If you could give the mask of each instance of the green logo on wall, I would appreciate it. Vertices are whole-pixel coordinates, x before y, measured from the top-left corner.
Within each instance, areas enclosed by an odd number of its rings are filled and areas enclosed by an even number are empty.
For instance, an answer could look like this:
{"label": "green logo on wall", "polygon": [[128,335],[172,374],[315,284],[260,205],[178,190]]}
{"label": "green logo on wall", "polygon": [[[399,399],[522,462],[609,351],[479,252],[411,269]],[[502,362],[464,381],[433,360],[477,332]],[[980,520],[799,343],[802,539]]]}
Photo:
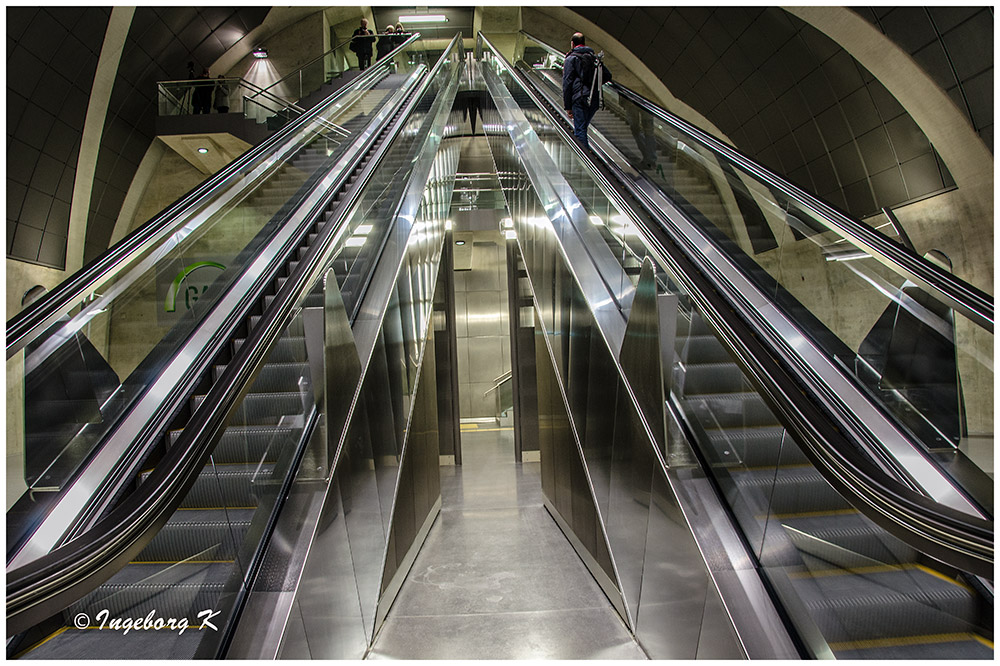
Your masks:
{"label": "green logo on wall", "polygon": [[[178,273],[167,291],[164,307],[166,312],[175,312],[178,296],[185,281],[191,274],[200,269],[209,268],[224,270],[225,266],[219,263],[211,261],[200,261],[187,266]],[[183,289],[183,299],[186,310],[190,308],[208,288],[207,282],[200,290],[197,286],[190,285]]]}

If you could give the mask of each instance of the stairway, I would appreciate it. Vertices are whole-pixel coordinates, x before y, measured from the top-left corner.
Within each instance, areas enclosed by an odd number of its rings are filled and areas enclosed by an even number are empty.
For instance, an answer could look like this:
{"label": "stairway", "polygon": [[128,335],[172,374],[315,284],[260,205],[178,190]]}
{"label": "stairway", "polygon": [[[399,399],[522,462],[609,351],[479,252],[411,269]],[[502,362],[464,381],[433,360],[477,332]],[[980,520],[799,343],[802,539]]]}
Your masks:
{"label": "stairway", "polygon": [[992,607],[961,576],[936,563],[886,533],[852,507],[816,471],[796,443],[792,441],[700,316],[694,312],[680,321],[676,348],[680,362],[674,369],[674,390],[714,474],[756,551],[764,537],[761,564],[769,576],[785,576],[837,659],[955,658],[992,659]]}

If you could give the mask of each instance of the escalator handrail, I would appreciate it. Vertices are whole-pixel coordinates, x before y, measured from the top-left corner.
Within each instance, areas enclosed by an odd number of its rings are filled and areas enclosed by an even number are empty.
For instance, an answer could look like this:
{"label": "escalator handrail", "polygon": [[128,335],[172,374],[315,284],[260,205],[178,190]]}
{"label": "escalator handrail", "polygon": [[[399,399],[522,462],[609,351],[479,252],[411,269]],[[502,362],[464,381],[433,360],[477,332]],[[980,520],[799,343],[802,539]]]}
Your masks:
{"label": "escalator handrail", "polygon": [[[812,212],[828,230],[844,238],[899,274],[909,279],[967,317],[971,321],[992,333],[994,328],[994,301],[993,297],[924,258],[911,249],[897,243],[867,225],[842,213],[731,146],[686,121],[632,90],[612,80],[607,85],[621,95],[658,119],[691,136],[702,145]],[[565,55],[523,30],[524,35],[554,54]]]}
{"label": "escalator handrail", "polygon": [[[848,436],[795,380],[794,370],[786,367],[750,322],[740,315],[709,277],[703,274],[682,249],[668,250],[667,245],[677,246],[665,231],[667,225],[661,224],[655,241],[646,233],[646,244],[655,245],[658,254],[669,261],[676,273],[690,281],[685,286],[700,308],[718,325],[729,345],[739,350],[740,364],[762,388],[766,396],[821,473],[863,513],[889,532],[938,559],[981,576],[993,578],[993,521],[970,515],[934,501],[907,487],[874,464],[858,450]],[[620,189],[642,201],[642,196],[632,190],[628,178],[613,165],[606,166],[618,176],[618,187],[604,178],[594,159],[575,142],[567,130],[540,101],[533,82],[503,59],[504,63],[563,140],[588,166],[602,184],[615,192],[615,200],[629,210]],[[662,212],[645,209],[658,223]],[[501,55],[484,36],[483,41],[502,59]]]}
{"label": "escalator handrail", "polygon": [[[132,261],[172,232],[176,222],[182,221],[197,207],[203,204],[228,180],[244,171],[247,167],[267,154],[342,98],[369,84],[391,67],[392,61],[386,57],[329,98],[232,162],[173,204],[118,242],[103,255],[82,268],[8,320],[6,327],[6,351],[8,360],[31,342],[49,326],[89,296],[93,291],[130,265]],[[416,32],[393,53],[419,39],[420,33]]]}
{"label": "escalator handrail", "polygon": [[[306,289],[318,279],[338,234],[343,234],[343,217],[339,224],[328,224],[279,290],[257,324],[237,351],[179,437],[143,484],[127,500],[79,537],[18,569],[7,573],[7,636],[24,630],[82,598],[136,556],[168,519],[200,474],[230,415],[249,388],[274,345],[295,314],[296,306]],[[434,77],[427,74],[420,83],[373,158],[377,162],[406,125],[406,121]],[[348,210],[359,200],[374,169],[365,169],[340,206],[342,210]]]}
{"label": "escalator handrail", "polygon": [[[408,101],[404,101],[400,117],[388,131],[378,150],[371,157],[358,177],[357,184],[338,206],[341,210],[348,211],[353,209],[363,194],[367,182],[379,168],[384,158],[392,147],[393,140],[406,126],[408,120],[446,61],[449,53],[457,46],[461,48],[462,41],[460,32],[454,37],[417,89],[413,91]],[[277,310],[277,316],[286,311],[290,314],[309,286],[315,284],[322,272],[328,269],[329,257],[319,248],[332,248],[335,244],[335,232],[330,224],[320,235],[275,297],[265,316],[273,310]],[[223,629],[220,643],[215,658],[224,658],[233,637],[242,607],[247,599],[247,590],[245,585],[238,594],[234,612]],[[254,572],[262,565],[269,544],[262,539],[251,557],[247,572]],[[255,345],[253,333],[244,345],[272,347],[284,330],[284,326],[279,326]],[[242,365],[256,364],[261,366],[267,357],[266,351],[244,360],[237,361]],[[216,439],[221,432],[216,433],[211,430],[212,426],[203,426],[201,436]],[[221,428],[228,420],[231,412],[227,411],[215,420],[216,428]],[[350,320],[352,326],[357,318],[358,309]],[[336,469],[335,459],[330,466],[331,473]],[[220,385],[226,378],[225,372],[220,378]],[[235,386],[239,380],[233,380],[228,383]],[[282,301],[282,292],[287,290],[286,296]],[[211,395],[204,401],[210,404]],[[295,470],[291,468],[289,475],[294,474]],[[249,581],[254,573],[248,573]],[[272,525],[277,516],[272,516]],[[211,413],[204,418],[211,419]],[[212,411],[220,411],[213,406]],[[200,435],[195,435],[190,439],[195,439]],[[394,213],[389,219],[397,217]]]}

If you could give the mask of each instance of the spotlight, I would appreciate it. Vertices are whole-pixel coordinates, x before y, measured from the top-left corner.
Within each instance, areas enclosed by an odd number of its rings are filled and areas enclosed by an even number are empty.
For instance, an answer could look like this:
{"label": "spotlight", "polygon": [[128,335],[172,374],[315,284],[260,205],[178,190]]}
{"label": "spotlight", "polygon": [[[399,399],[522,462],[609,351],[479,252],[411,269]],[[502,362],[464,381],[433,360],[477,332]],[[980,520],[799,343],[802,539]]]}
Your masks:
{"label": "spotlight", "polygon": [[256,47],[252,52],[253,57],[259,59],[264,59],[268,58],[268,52],[265,48],[261,47]]}

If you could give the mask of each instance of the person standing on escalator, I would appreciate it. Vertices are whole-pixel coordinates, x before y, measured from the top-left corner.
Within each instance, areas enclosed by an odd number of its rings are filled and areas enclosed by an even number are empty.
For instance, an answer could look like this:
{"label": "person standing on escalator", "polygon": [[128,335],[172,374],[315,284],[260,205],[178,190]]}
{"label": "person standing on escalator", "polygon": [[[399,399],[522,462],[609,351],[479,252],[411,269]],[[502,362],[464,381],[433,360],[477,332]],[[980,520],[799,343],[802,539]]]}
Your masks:
{"label": "person standing on escalator", "polygon": [[589,124],[601,104],[600,88],[603,83],[611,80],[611,73],[603,64],[602,59],[586,44],[583,34],[578,32],[571,37],[571,50],[566,56],[563,66],[563,88],[564,106],[574,127],[574,134],[584,147],[589,148],[587,132]]}
{"label": "person standing on escalator", "polygon": [[349,48],[357,55],[359,63],[359,71],[363,71],[371,65],[371,61],[375,37],[371,30],[368,29],[368,24],[367,19],[363,18],[360,21],[360,26],[353,33]]}

